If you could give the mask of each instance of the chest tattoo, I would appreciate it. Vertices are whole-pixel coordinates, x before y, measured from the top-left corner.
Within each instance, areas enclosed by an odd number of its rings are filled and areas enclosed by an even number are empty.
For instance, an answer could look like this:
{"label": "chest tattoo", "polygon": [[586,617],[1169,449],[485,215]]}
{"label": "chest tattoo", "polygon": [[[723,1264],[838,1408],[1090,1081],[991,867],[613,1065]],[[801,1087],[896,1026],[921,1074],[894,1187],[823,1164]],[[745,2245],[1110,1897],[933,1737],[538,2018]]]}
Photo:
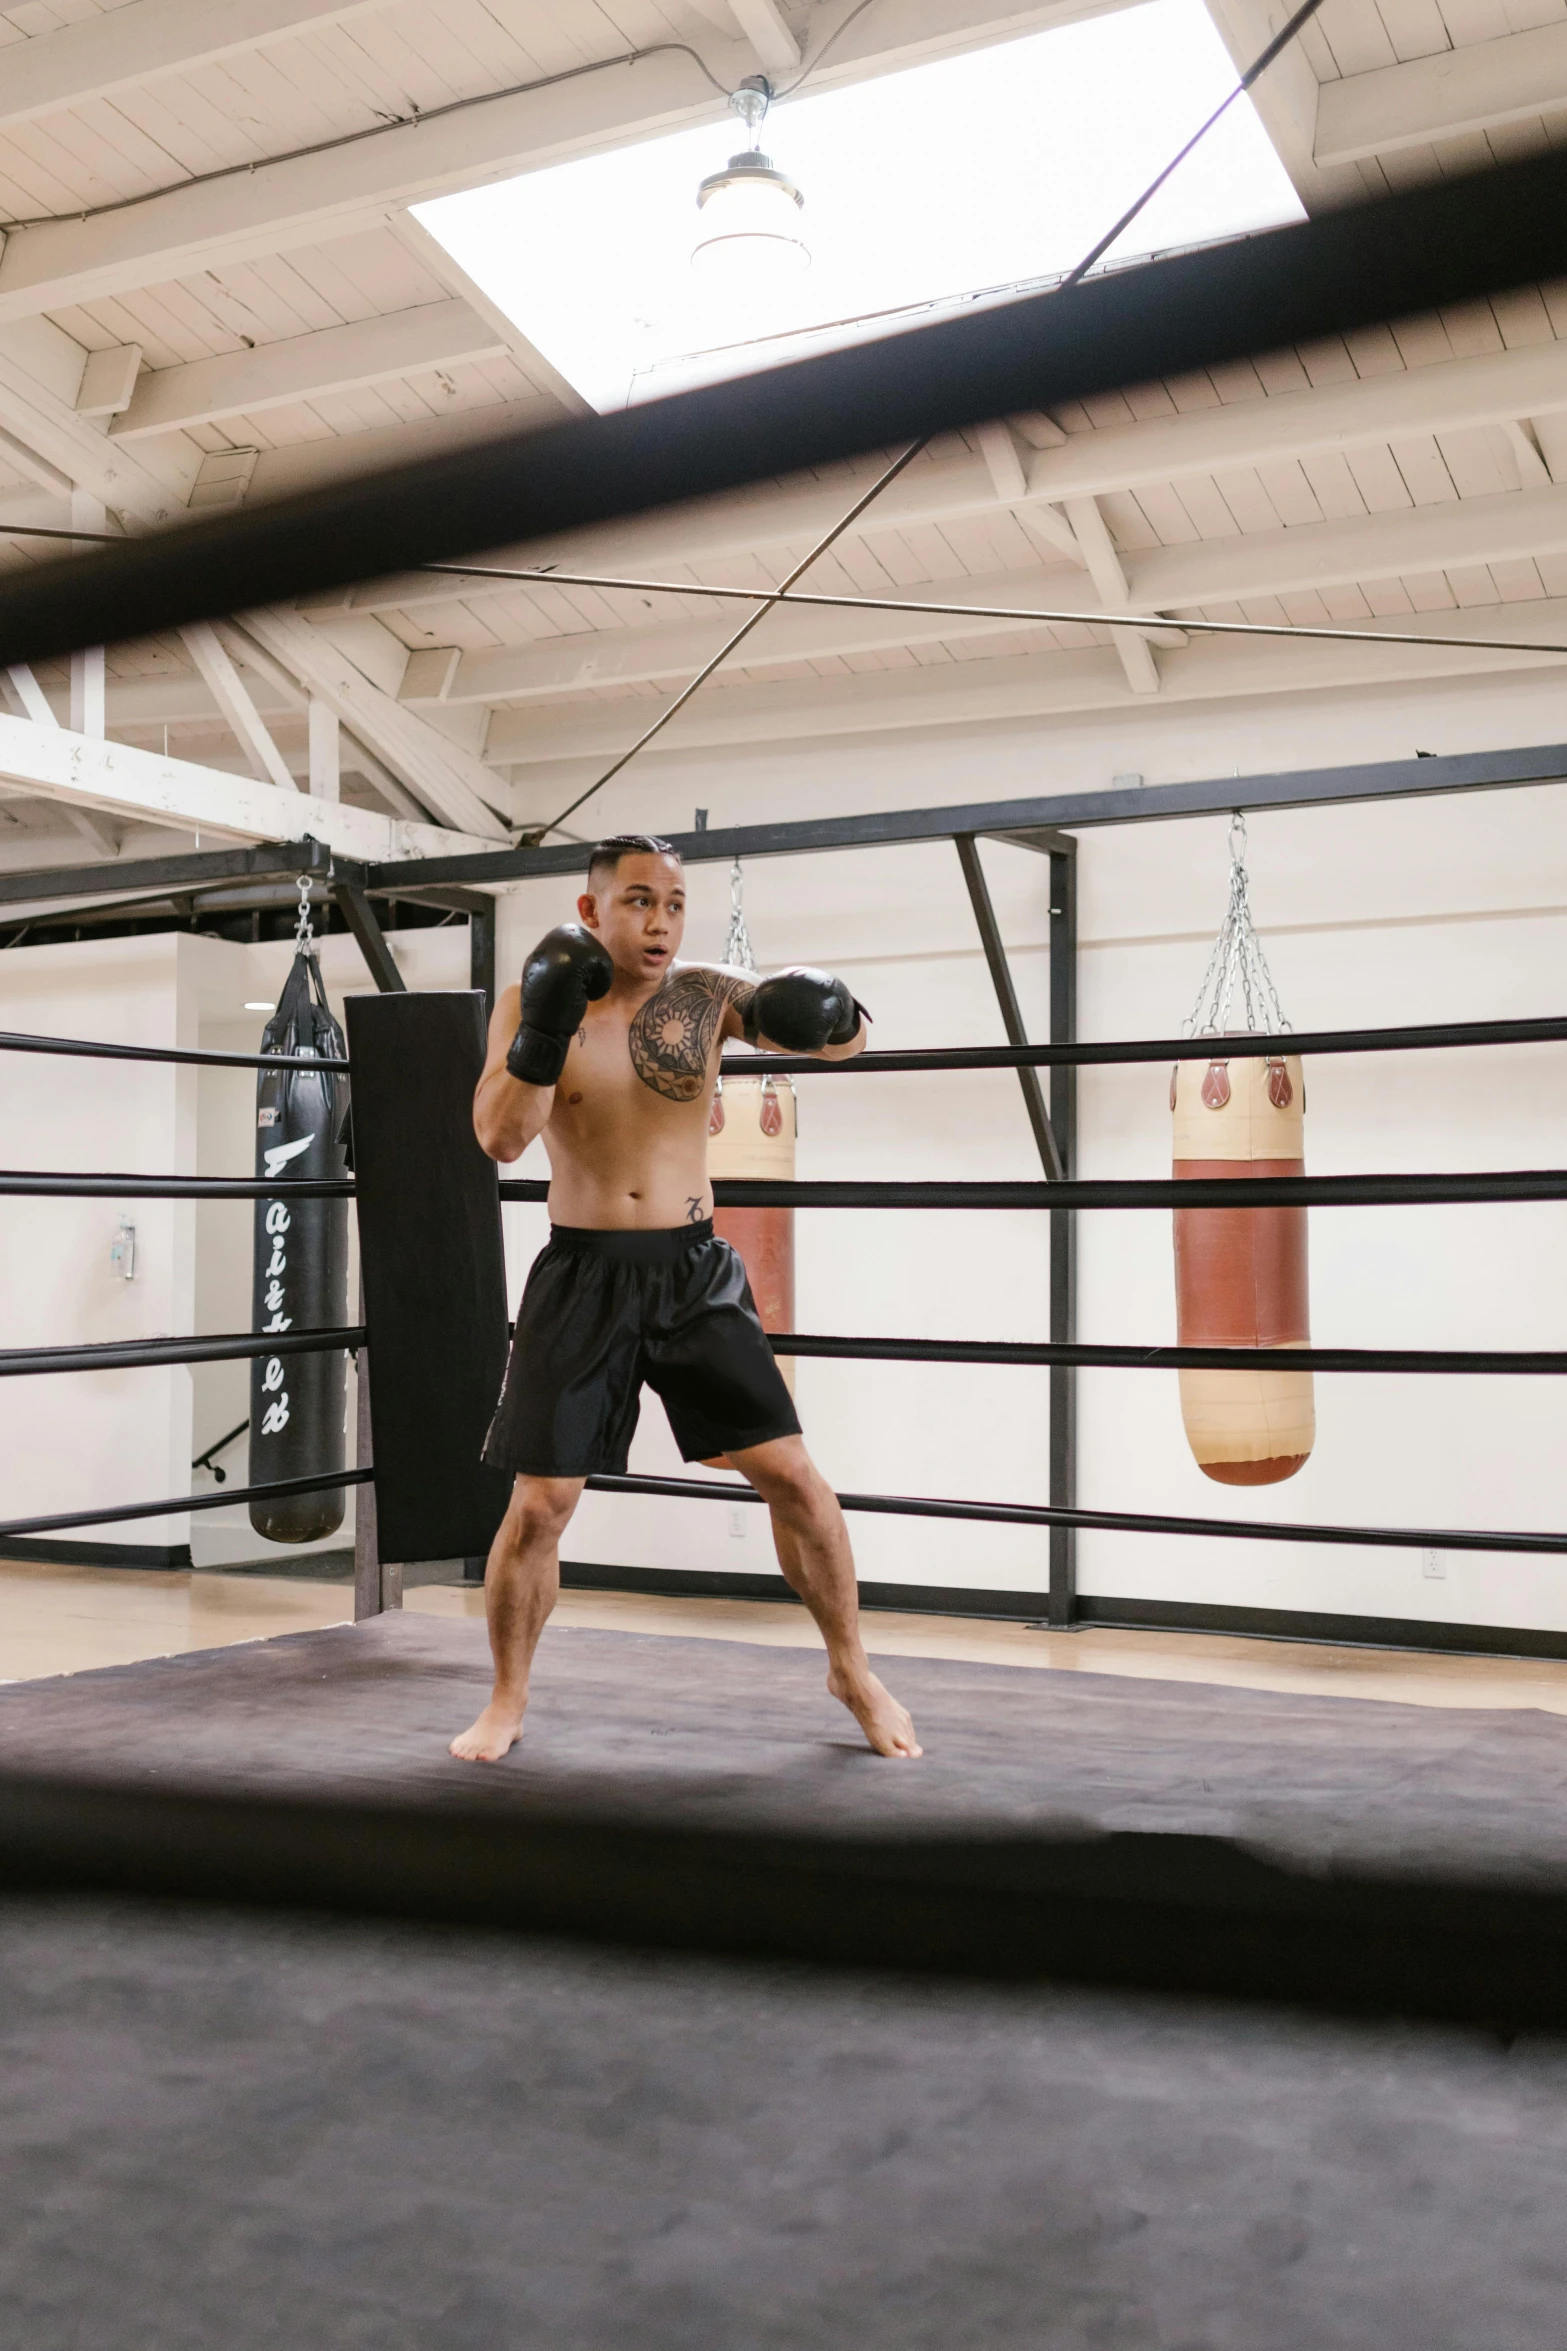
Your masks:
{"label": "chest tattoo", "polygon": [[633,1065],[642,1082],[665,1098],[682,1103],[696,1099],[705,1089],[712,1049],[728,1004],[750,990],[726,974],[703,968],[677,973],[642,1006],[631,1022],[628,1042]]}

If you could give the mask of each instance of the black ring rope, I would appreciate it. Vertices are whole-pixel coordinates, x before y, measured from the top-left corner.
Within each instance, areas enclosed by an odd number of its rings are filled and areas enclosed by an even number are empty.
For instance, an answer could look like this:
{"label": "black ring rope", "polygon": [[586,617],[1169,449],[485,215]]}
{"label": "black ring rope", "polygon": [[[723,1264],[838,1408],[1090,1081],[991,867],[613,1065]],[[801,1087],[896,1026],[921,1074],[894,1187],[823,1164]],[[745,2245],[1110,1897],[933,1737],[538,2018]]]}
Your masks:
{"label": "black ring rope", "polygon": [[[836,1499],[848,1512],[1046,1527],[1072,1527],[1115,1532],[1169,1533],[1190,1536],[1328,1544],[1567,1555],[1567,1533],[1362,1528],[1280,1522],[1193,1518],[1161,1514],[1126,1513],[881,1495],[840,1493]],[[589,1490],[735,1502],[762,1502],[763,1497],[748,1485],[656,1477],[590,1476],[585,1482]]]}
{"label": "black ring rope", "polygon": [[269,1181],[263,1179],[105,1173],[82,1175],[44,1171],[0,1171],[0,1196],[180,1199],[354,1198],[356,1187],[352,1178],[284,1179]]}
{"label": "black ring rope", "polygon": [[1333,1031],[1140,1040],[871,1051],[846,1060],[827,1061],[808,1055],[758,1054],[725,1057],[720,1069],[725,1077],[816,1072],[871,1074],[1077,1066],[1279,1056],[1316,1057],[1364,1052],[1415,1051],[1567,1041],[1567,1017],[1553,1017]]}
{"label": "black ring rope", "polygon": [[0,1050],[54,1055],[200,1066],[341,1072],[349,1072],[348,1061],[319,1056],[249,1055],[192,1049],[139,1047],[94,1041],[0,1031]]}
{"label": "black ring rope", "polygon": [[0,662],[13,664],[219,616],[232,608],[236,578],[255,606],[391,574],[403,567],[558,537],[586,525],[729,490],[1025,410],[1207,366],[1556,277],[1567,263],[1567,161],[1552,154],[1422,186],[1082,285],[976,310],[726,383],[440,455],[45,564],[0,585]]}
{"label": "black ring rope", "polygon": [[[817,1072],[903,1073],[1199,1060],[1213,1057],[1320,1056],[1367,1052],[1436,1050],[1567,1041],[1567,1015],[1534,1018],[1213,1038],[1209,1037],[871,1051],[847,1061],[828,1062],[810,1055],[762,1054],[726,1057],[721,1066],[724,1077]],[[0,1031],[0,1051],[234,1068],[293,1069],[350,1074],[350,1062],[331,1058],[146,1047]]]}
{"label": "black ring rope", "polygon": [[[847,1180],[797,1183],[751,1179],[717,1180],[712,1187],[718,1207],[793,1207],[813,1209],[1128,1210],[1241,1207],[1402,1205],[1567,1199],[1567,1169],[1419,1174],[1235,1178],[892,1182]],[[543,1202],[550,1188],[544,1180],[511,1179],[499,1183],[502,1201]],[[0,1195],[13,1180],[0,1173]]]}
{"label": "black ring rope", "polygon": [[[928,1498],[842,1493],[837,1498],[843,1510],[859,1513],[1120,1532],[1162,1532],[1190,1536],[1329,1544],[1557,1555],[1567,1553],[1567,1533],[1365,1528],[1111,1512]],[[371,1482],[374,1468],[364,1467],[246,1487],[0,1523],[0,1539],[8,1540],[101,1524],[147,1518]],[[764,1498],[747,1484],[651,1477],[590,1476],[585,1482],[588,1490],[761,1504]]]}
{"label": "black ring rope", "polygon": [[1074,1368],[1296,1370],[1330,1373],[1534,1376],[1567,1375],[1567,1350],[1434,1350],[1291,1346],[1287,1348],[941,1340],[802,1334],[768,1333],[773,1352],[791,1357],[1036,1367],[1065,1366]]}
{"label": "black ring rope", "polygon": [[[1371,1349],[1311,1346],[1287,1348],[940,1340],[818,1334],[769,1333],[768,1342],[774,1353],[798,1357],[1033,1367],[1306,1370],[1328,1373],[1517,1376],[1567,1375],[1567,1351]],[[130,1368],[358,1349],[367,1339],[364,1325],[285,1333],[233,1334],[0,1350],[0,1377]]]}
{"label": "black ring rope", "polygon": [[[1446,1203],[1567,1198],[1567,1172],[1546,1170],[1454,1175],[999,1183],[717,1183],[719,1204],[837,1207],[1124,1208]],[[906,1340],[777,1333],[775,1353],[874,1360],[1173,1369],[1255,1367],[1260,1356],[1287,1353],[1289,1369],[1354,1372],[1561,1374],[1567,1355],[1545,1351],[1305,1349],[1272,1350]],[[1327,1543],[1545,1553],[1567,1551],[1567,1536],[1342,1528],[844,1494],[842,1507],[860,1512],[1118,1531]],[[1211,1038],[886,1053],[834,1065],[808,1057],[762,1056],[725,1064],[726,1075],[829,1068],[915,1071],[1206,1058],[1242,1040]],[[248,1334],[0,1351],[0,1377],[315,1352],[362,1344],[363,1325],[294,1334]],[[350,1197],[357,1191],[352,1179],[280,1180],[0,1171],[0,1195],[177,1198]],[[1567,1019],[1551,1019],[1244,1038],[1249,1057],[1560,1041],[1567,1037]],[[374,1471],[363,1469],[203,1494],[0,1523],[0,1539],[13,1539],[367,1482]],[[0,1032],[0,1049],[216,1066],[339,1070],[348,1065],[315,1057],[252,1056],[119,1046]],[[760,1501],[754,1490],[705,1481],[591,1478],[593,1490]],[[498,1185],[502,1199],[544,1201],[548,1183],[515,1179]]]}
{"label": "black ring rope", "polygon": [[[717,1206],[793,1207],[822,1209],[1119,1210],[1292,1206],[1379,1206],[1553,1201],[1567,1198],[1567,1169],[1446,1173],[1242,1178],[886,1182],[846,1180],[798,1183],[722,1178],[712,1186]],[[291,1180],[0,1170],[0,1197],[201,1199],[352,1198],[357,1190],[352,1177]],[[502,1201],[543,1203],[551,1187],[545,1179],[510,1179],[497,1186]]]}
{"label": "black ring rope", "polygon": [[222,1486],[216,1490],[167,1498],[158,1501],[86,1509],[81,1511],[0,1522],[0,1540],[11,1540],[112,1523],[181,1514],[186,1511],[225,1507],[234,1503],[291,1496],[370,1482],[374,1470],[365,1467],[262,1483],[237,1489]]}
{"label": "black ring rope", "polygon": [[0,1350],[0,1377],[111,1369],[120,1369],[357,1349],[367,1336],[362,1325],[304,1331],[159,1338],[141,1341]]}

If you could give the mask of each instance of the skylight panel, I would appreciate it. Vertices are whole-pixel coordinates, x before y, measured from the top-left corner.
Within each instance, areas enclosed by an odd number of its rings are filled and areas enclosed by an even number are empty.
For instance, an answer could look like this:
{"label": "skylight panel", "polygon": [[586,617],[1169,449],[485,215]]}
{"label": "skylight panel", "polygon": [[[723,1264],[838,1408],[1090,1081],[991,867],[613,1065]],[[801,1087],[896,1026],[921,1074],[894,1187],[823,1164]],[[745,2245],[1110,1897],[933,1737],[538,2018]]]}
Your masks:
{"label": "skylight panel", "polygon": [[[906,324],[911,313],[1048,280],[1072,267],[1233,87],[1237,73],[1201,0],[1149,0],[1147,4],[774,106],[761,143],[805,196],[799,219],[812,264],[780,284],[718,287],[691,266],[699,183],[746,143],[734,119],[596,155],[417,207],[418,217],[549,361],[600,411]],[[1238,100],[1108,257],[1111,263],[1162,249],[1197,244],[1303,217],[1301,204],[1248,98]]]}

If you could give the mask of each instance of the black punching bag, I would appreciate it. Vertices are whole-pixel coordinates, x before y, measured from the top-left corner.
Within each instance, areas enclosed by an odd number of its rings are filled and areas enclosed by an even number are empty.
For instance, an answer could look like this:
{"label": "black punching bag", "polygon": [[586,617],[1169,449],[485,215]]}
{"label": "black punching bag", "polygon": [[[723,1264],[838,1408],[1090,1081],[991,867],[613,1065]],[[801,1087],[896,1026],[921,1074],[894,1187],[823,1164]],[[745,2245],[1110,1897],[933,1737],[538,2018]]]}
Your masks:
{"label": "black punching bag", "polygon": [[[347,1323],[347,1199],[290,1199],[285,1195],[256,1201],[254,1237],[253,1331],[261,1333],[343,1326]],[[341,1469],[345,1462],[346,1354],[337,1352],[262,1356],[252,1359],[249,1479],[253,1485]],[[347,1172],[343,1141],[349,1082],[341,1072],[286,1069],[258,1072],[256,1158],[257,1180],[339,1178]],[[343,1034],[330,1012],[316,956],[306,950],[296,954],[277,1007],[263,1034],[261,1053],[347,1059]],[[345,1517],[344,1488],[250,1502],[250,1522],[257,1533],[275,1542],[304,1543],[335,1533]]]}

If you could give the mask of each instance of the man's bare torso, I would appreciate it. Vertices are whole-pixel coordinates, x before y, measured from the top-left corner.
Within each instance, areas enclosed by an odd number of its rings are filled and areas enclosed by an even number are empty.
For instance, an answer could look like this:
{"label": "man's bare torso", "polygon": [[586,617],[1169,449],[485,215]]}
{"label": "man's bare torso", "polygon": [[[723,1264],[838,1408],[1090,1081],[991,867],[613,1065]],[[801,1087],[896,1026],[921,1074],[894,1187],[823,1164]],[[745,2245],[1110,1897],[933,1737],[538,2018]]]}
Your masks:
{"label": "man's bare torso", "polygon": [[[707,1172],[708,1121],[722,1043],[741,1034],[741,1017],[754,985],[746,975],[710,965],[680,964],[640,1001],[618,988],[588,1007],[583,1024],[570,1046],[543,1137],[551,1164],[550,1215],[555,1224],[596,1229],[666,1229],[711,1217],[714,1204]],[[496,1030],[509,1036],[518,1018],[518,990],[512,987],[497,1006]]]}

